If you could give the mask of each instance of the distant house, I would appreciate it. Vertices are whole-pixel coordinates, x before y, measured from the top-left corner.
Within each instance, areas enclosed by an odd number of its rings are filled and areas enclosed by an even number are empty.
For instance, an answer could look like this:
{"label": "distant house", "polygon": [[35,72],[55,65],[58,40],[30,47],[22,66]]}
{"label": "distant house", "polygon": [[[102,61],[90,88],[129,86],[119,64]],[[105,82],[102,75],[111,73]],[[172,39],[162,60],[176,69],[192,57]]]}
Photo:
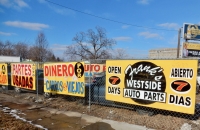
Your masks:
{"label": "distant house", "polygon": [[0,56],[0,62],[20,62],[21,60],[22,59],[18,56]]}

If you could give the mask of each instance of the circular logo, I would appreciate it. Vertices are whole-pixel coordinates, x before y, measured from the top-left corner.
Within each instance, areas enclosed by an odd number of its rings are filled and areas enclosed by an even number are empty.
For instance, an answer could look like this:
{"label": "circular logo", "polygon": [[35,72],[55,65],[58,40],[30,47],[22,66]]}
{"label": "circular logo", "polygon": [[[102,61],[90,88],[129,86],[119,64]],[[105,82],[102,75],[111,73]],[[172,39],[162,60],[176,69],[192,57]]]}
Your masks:
{"label": "circular logo", "polygon": [[79,78],[81,78],[83,76],[84,72],[84,67],[82,63],[78,62],[75,64],[75,75]]}
{"label": "circular logo", "polygon": [[119,77],[115,76],[111,76],[109,79],[109,83],[113,85],[118,85],[121,81]]}
{"label": "circular logo", "polygon": [[186,92],[190,90],[191,89],[191,85],[187,82],[183,80],[175,80],[177,81],[173,81],[171,84],[171,88],[176,91],[179,92]]}
{"label": "circular logo", "polygon": [[[132,94],[130,97],[134,101],[141,104],[151,104],[155,102],[154,98],[161,98],[162,92],[165,92],[166,86],[166,80],[162,68],[158,66],[153,63],[145,61],[140,61],[142,62],[138,62],[132,65],[127,66],[127,67],[125,70],[125,75],[124,80],[125,90],[129,90],[127,91],[126,91],[129,95]],[[135,94],[137,96],[132,96]]]}

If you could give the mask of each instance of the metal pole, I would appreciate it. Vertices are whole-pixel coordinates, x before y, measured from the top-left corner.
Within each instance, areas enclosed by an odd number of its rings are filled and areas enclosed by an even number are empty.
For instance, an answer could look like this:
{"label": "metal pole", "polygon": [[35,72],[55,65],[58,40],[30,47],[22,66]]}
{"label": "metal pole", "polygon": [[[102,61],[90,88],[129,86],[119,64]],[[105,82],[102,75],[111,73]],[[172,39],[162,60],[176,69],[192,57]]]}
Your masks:
{"label": "metal pole", "polygon": [[157,59],[159,59],[159,55],[160,51],[157,51]]}
{"label": "metal pole", "polygon": [[178,33],[178,40],[177,53],[177,58],[179,58],[180,46],[180,38],[181,32],[181,28],[179,28]]}
{"label": "metal pole", "polygon": [[36,63],[37,65],[35,71],[36,69],[36,74],[35,72],[36,76],[36,80],[37,84],[36,82],[37,86],[37,102],[38,100],[38,62]]}
{"label": "metal pole", "polygon": [[90,75],[91,71],[91,68],[90,70],[91,65],[91,61],[89,59],[89,66],[90,64],[89,69],[89,113],[91,110],[91,82],[92,84]]}

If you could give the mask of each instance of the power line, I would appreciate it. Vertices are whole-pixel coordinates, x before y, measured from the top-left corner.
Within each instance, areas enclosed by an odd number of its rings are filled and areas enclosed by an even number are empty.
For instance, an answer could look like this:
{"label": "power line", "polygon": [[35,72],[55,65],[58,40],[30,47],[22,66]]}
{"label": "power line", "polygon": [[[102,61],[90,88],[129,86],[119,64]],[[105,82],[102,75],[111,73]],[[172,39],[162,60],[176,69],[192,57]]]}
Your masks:
{"label": "power line", "polygon": [[157,30],[172,31],[177,31],[179,30],[162,29],[156,28],[148,27],[137,25],[132,24],[123,22],[110,19],[102,17],[95,15],[80,11],[81,10],[74,9],[60,4],[47,0],[45,0],[45,1],[58,6],[72,10],[83,14],[98,18],[113,22],[127,25],[141,28],[152,29]]}

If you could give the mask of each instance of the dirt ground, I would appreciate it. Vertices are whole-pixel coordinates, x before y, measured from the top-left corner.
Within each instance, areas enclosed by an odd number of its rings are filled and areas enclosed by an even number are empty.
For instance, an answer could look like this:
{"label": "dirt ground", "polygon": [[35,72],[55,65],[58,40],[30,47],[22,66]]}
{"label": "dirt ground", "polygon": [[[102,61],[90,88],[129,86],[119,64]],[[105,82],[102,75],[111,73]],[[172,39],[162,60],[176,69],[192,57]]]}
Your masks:
{"label": "dirt ground", "polygon": [[7,114],[2,111],[0,111],[0,126],[1,130],[43,130],[40,128],[36,127],[33,125],[23,121],[19,119],[17,119],[9,114]]}
{"label": "dirt ground", "polygon": [[[0,104],[5,103],[4,97],[9,97],[10,102],[25,104],[32,104],[30,105],[38,104],[44,108],[52,108],[57,109],[63,111],[73,111],[87,114],[105,119],[107,119],[139,125],[154,129],[163,130],[175,130],[179,129],[183,130],[185,128],[190,128],[194,130],[200,130],[200,108],[197,103],[195,115],[190,115],[171,112],[166,111],[154,110],[154,115],[149,115],[143,111],[136,111],[128,108],[124,108],[94,104],[91,104],[91,108],[90,106],[85,104],[83,99],[58,95],[53,97],[49,99],[44,98],[43,95],[38,95],[34,93],[26,92],[21,93],[17,94],[12,91],[8,91],[4,92],[0,91]],[[3,130],[7,129],[12,130],[22,130],[20,129],[29,130],[36,130],[43,129],[34,126],[27,122],[16,119],[8,114],[4,113],[1,110],[0,115],[0,128]],[[200,102],[200,95],[197,95],[197,102]],[[8,100],[5,102],[9,102]]]}

